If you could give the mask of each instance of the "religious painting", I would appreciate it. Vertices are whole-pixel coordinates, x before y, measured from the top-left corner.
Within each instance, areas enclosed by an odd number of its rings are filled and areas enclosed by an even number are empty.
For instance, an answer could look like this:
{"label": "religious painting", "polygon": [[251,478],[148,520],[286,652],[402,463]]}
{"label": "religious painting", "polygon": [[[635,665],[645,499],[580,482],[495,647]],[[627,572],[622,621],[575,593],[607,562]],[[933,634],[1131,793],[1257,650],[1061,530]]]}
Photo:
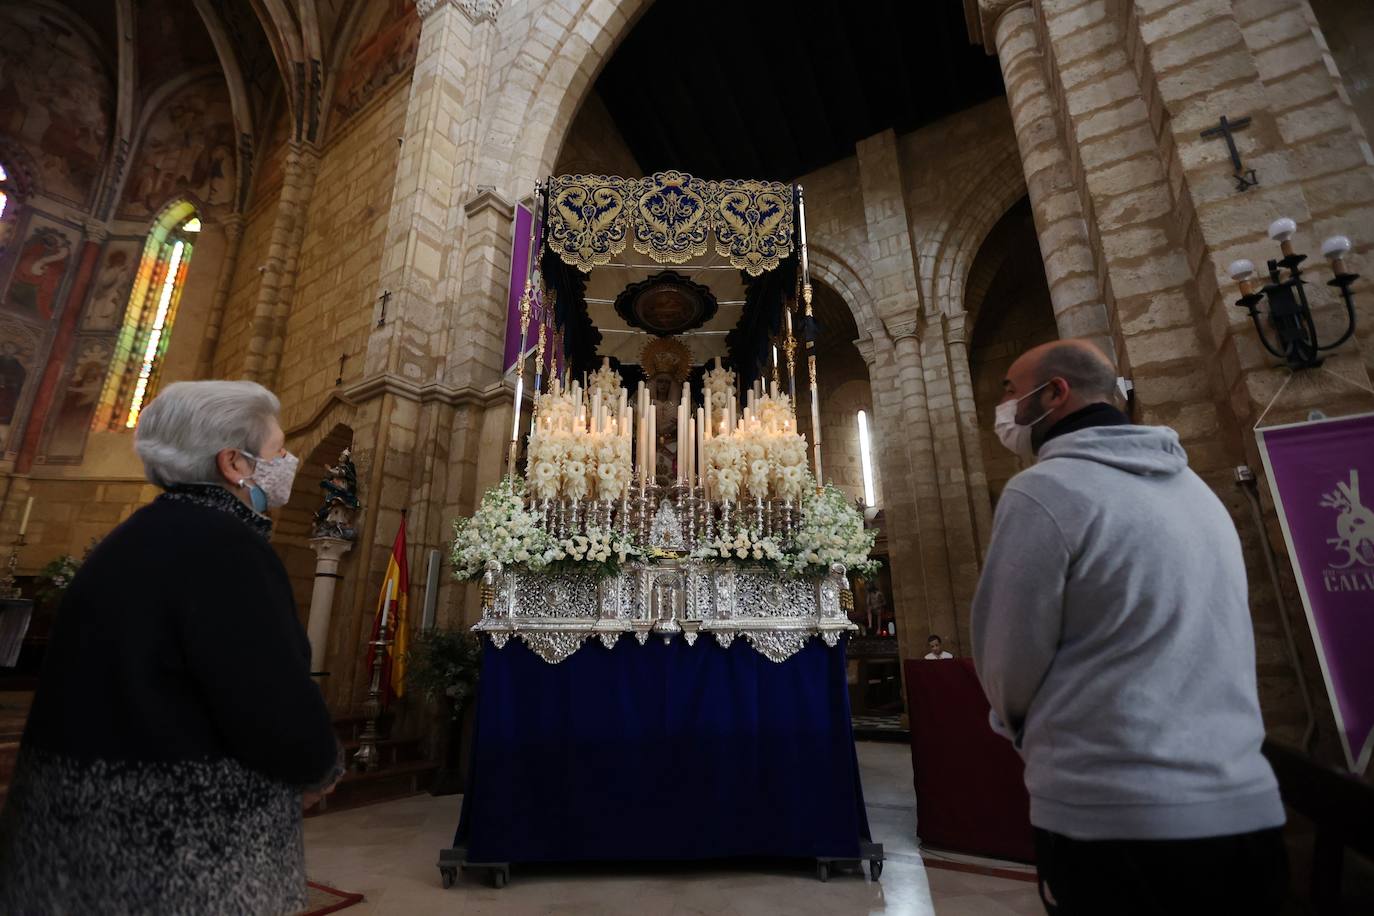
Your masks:
{"label": "religious painting", "polygon": [[114,107],[114,89],[96,53],[75,26],[52,11],[0,4],[0,123],[0,133],[15,139],[36,161],[42,192],[78,205],[87,203],[93,196],[105,157]]}
{"label": "religious painting", "polygon": [[339,74],[333,97],[333,115],[340,124],[359,111],[384,88],[412,71],[416,59],[421,24],[412,0],[381,0],[368,4],[354,30],[354,39]]}
{"label": "religious painting", "polygon": [[124,314],[138,269],[142,244],[139,240],[115,240],[110,243],[103,254],[81,325],[84,331],[113,331],[118,327]]}
{"label": "religious painting", "polygon": [[113,350],[113,339],[108,337],[78,338],[73,347],[70,373],[60,390],[49,424],[48,438],[44,452],[48,463],[74,462],[81,460],[93,416],[98,403]]}
{"label": "religious painting", "polygon": [[149,218],[176,197],[188,196],[209,207],[230,205],[234,199],[236,180],[235,134],[228,95],[221,79],[215,78],[190,84],[166,100],[151,120],[139,144],[133,167],[130,171],[119,211],[121,218]]}
{"label": "religious painting", "polygon": [[0,319],[0,443],[8,445],[10,430],[14,422],[26,384],[34,374],[36,356],[41,342],[41,332],[39,328],[18,321]]}
{"label": "religious painting", "polygon": [[46,321],[53,317],[59,304],[58,297],[69,267],[73,262],[77,242],[75,231],[43,218],[35,218],[30,225],[27,237],[18,247],[8,287],[4,293],[3,307],[26,317]]}

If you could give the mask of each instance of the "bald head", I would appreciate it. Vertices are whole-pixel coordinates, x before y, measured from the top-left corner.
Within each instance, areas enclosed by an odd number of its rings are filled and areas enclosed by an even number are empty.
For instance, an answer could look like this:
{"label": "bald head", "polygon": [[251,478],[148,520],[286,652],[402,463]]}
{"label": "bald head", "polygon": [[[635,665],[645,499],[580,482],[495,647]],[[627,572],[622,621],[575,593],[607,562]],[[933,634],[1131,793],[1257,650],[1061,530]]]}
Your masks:
{"label": "bald head", "polygon": [[1081,339],[1069,339],[1047,343],[1028,350],[1016,363],[1025,362],[1036,385],[1058,377],[1067,383],[1072,393],[1077,394],[1084,404],[1110,402],[1114,397],[1117,377],[1115,367],[1107,356],[1092,342]]}
{"label": "bald head", "polygon": [[1048,431],[1060,420],[1090,405],[1113,401],[1116,384],[1116,370],[1110,359],[1093,343],[1079,338],[1047,343],[1027,351],[1012,364],[1003,383],[1003,402],[1016,401],[1014,421],[1017,425],[1032,427],[1031,444],[1036,452]]}

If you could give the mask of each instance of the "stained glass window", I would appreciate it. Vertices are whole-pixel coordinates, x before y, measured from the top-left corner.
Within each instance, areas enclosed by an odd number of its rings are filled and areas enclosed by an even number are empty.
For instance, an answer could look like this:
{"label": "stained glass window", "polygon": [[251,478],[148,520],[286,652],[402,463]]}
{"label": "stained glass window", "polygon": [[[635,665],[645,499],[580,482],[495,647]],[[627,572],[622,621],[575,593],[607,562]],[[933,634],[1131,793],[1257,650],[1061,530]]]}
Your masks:
{"label": "stained glass window", "polygon": [[[10,186],[8,173],[3,163],[0,163],[0,222],[5,221],[7,217],[11,218],[14,216],[11,196],[12,190]],[[0,250],[4,249],[9,232],[9,226],[0,225]]]}
{"label": "stained glass window", "polygon": [[117,341],[110,373],[103,391],[96,426],[114,429],[135,427],[142,408],[155,394],[166,354],[197,233],[201,230],[201,223],[190,204],[182,202],[168,208],[155,224],[147,239]]}

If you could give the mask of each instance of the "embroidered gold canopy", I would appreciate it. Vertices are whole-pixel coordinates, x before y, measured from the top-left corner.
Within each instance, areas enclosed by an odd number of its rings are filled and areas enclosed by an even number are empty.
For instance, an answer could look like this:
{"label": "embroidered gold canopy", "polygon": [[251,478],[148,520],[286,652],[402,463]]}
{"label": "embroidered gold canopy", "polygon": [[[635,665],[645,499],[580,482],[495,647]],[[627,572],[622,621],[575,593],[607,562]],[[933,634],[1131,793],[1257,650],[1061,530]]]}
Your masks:
{"label": "embroidered gold canopy", "polygon": [[774,269],[794,250],[793,188],[785,183],[750,180],[708,181],[674,170],[639,178],[579,175],[550,178],[546,235],[549,249],[567,264],[587,273],[594,267],[608,264],[632,242],[634,250],[658,263],[681,264],[705,255],[713,239],[716,254],[728,259],[732,266],[755,277]]}

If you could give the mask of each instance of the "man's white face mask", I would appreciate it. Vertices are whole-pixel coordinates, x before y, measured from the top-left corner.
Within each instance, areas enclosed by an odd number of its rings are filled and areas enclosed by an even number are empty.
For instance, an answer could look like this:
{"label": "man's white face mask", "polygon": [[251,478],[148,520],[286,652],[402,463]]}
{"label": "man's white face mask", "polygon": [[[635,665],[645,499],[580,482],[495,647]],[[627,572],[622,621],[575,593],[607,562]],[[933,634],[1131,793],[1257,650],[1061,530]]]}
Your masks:
{"label": "man's white face mask", "polygon": [[999,439],[1006,448],[1026,461],[1034,460],[1035,452],[1032,437],[1033,427],[1047,416],[1052,410],[1045,410],[1040,416],[1026,424],[1016,423],[1016,416],[1020,403],[1047,387],[1051,383],[1048,381],[1020,398],[999,403],[996,409],[994,428]]}

